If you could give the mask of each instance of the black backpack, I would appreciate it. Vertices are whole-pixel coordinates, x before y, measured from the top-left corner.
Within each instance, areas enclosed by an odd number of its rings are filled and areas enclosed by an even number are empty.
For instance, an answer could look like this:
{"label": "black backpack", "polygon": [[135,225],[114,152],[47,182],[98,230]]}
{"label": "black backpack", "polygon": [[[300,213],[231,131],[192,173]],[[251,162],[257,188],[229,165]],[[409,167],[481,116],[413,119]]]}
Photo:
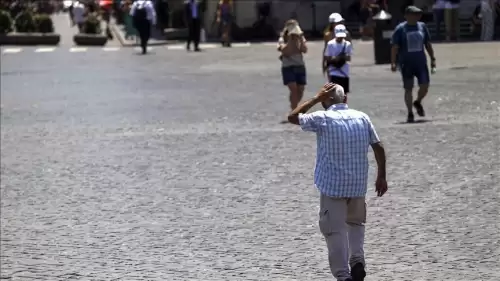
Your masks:
{"label": "black backpack", "polygon": [[134,18],[134,23],[136,26],[137,29],[137,24],[143,22],[147,20],[147,12],[145,6],[145,4],[139,4],[135,11],[133,18]]}

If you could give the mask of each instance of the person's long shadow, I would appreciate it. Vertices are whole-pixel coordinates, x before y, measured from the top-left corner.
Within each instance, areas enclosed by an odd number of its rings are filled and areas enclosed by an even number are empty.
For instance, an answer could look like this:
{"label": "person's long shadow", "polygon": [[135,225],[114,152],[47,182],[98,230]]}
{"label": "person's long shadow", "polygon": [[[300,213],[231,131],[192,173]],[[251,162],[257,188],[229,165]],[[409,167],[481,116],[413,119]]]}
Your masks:
{"label": "person's long shadow", "polygon": [[400,125],[409,124],[409,125],[413,124],[417,124],[428,123],[433,122],[433,120],[427,119],[418,119],[413,122],[401,121],[395,123],[395,124]]}

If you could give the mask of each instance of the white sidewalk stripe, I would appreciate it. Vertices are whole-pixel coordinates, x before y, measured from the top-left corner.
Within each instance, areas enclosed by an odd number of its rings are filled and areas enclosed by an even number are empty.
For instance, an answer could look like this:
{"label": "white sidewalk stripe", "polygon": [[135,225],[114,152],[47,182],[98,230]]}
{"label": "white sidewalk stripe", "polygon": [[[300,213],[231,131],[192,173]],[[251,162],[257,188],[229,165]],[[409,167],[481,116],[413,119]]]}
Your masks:
{"label": "white sidewalk stripe", "polygon": [[52,52],[57,48],[51,47],[47,47],[45,48],[38,48],[34,51],[37,53]]}
{"label": "white sidewalk stripe", "polygon": [[20,48],[9,48],[5,49],[1,52],[6,54],[9,53],[18,53],[22,51],[22,49]]}
{"label": "white sidewalk stripe", "polygon": [[203,49],[211,49],[216,48],[220,45],[216,44],[200,44],[200,48]]}
{"label": "white sidewalk stripe", "polygon": [[247,42],[243,43],[232,43],[231,46],[234,47],[247,47],[251,46],[251,43],[250,42]]}
{"label": "white sidewalk stripe", "polygon": [[184,45],[171,45],[166,47],[168,48],[166,49],[171,50],[181,50],[186,48],[186,46]]}
{"label": "white sidewalk stripe", "polygon": [[104,51],[108,52],[111,51],[118,51],[121,49],[118,47],[104,47],[103,50]]}
{"label": "white sidewalk stripe", "polygon": [[87,48],[81,47],[73,47],[68,51],[73,52],[83,52],[87,51]]}
{"label": "white sidewalk stripe", "polygon": [[277,40],[276,42],[267,42],[261,43],[261,45],[266,46],[277,46],[278,44]]}

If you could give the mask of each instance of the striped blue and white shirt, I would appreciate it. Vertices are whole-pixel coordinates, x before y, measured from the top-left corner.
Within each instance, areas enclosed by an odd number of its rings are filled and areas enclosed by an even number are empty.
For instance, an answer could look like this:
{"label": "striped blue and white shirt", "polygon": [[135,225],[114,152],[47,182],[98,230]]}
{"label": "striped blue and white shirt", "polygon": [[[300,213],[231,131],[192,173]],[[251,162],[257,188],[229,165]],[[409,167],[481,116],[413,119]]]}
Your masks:
{"label": "striped blue and white shirt", "polygon": [[318,111],[311,113],[299,115],[299,120],[302,130],[307,131],[315,132],[317,136],[317,155],[314,179],[314,183],[319,190],[321,194],[331,197],[344,198],[364,197],[367,192],[368,168],[368,151],[371,144],[380,142],[379,138],[371,121],[365,113],[348,108],[347,104],[337,104],[330,107],[325,111]]}

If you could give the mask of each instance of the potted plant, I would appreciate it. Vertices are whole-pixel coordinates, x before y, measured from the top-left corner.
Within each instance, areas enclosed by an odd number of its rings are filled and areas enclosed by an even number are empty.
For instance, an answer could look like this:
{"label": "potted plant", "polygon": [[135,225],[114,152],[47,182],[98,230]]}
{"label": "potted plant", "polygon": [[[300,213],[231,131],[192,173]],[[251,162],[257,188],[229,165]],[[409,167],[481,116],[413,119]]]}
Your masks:
{"label": "potted plant", "polygon": [[4,35],[13,31],[12,24],[13,26],[13,21],[11,17],[9,12],[2,10],[0,10],[0,34]]}
{"label": "potted plant", "polygon": [[106,44],[108,39],[106,35],[103,34],[101,27],[101,22],[97,14],[91,14],[86,17],[83,27],[82,33],[74,35],[73,39],[76,45],[89,46],[102,46]]}
{"label": "potted plant", "polygon": [[35,20],[34,22],[34,17],[31,11],[27,10],[25,10],[16,16],[14,24],[16,32],[21,33],[32,33],[36,31]]}
{"label": "potted plant", "polygon": [[46,14],[40,14],[34,16],[34,20],[36,32],[43,33],[54,33],[54,27],[53,22],[50,16]]}
{"label": "potted plant", "polygon": [[[60,40],[60,35],[54,33],[54,27],[50,16],[46,15],[35,15],[28,9],[23,9],[16,17],[14,21],[10,18],[9,12],[0,11],[0,45],[57,45]],[[16,33],[10,33],[13,31],[12,24],[15,28]]]}

